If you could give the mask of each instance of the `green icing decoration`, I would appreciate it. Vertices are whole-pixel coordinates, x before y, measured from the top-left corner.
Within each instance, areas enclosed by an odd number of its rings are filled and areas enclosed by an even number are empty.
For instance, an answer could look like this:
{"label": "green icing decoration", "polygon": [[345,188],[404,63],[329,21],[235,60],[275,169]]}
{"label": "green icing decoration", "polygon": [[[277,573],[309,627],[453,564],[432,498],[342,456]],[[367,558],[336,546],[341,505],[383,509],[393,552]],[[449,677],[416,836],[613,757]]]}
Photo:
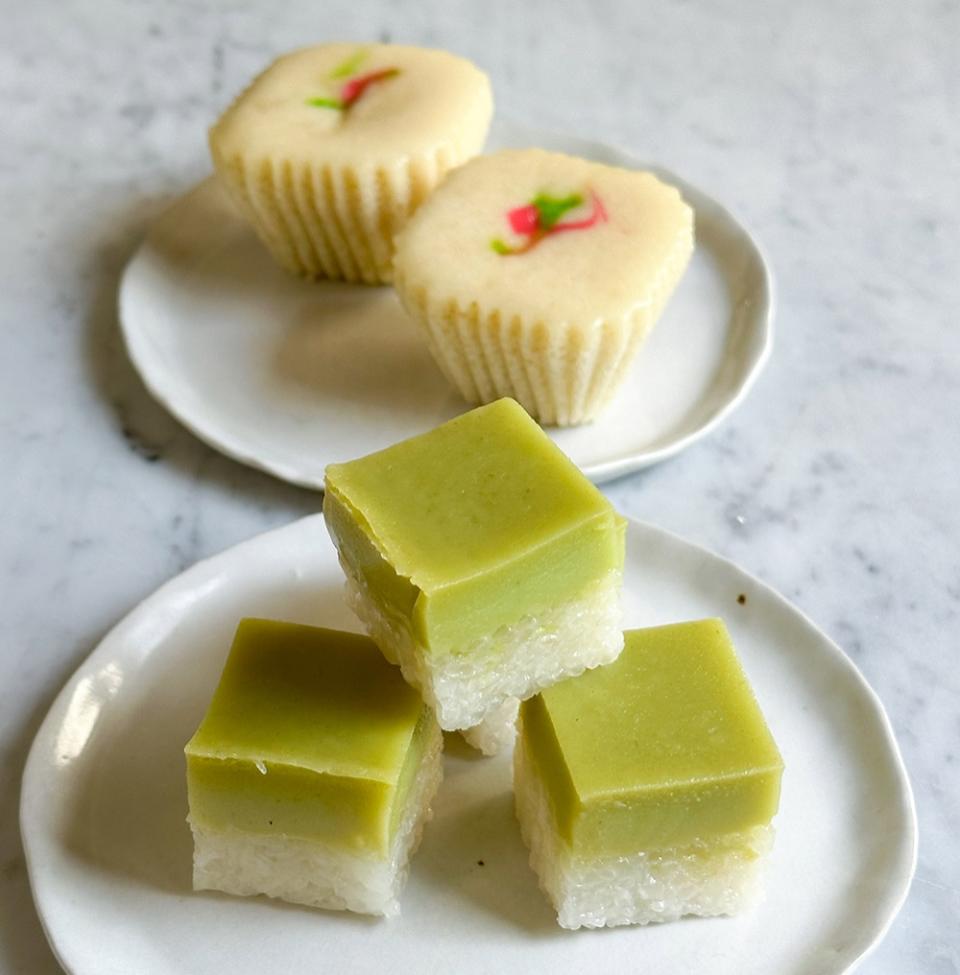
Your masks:
{"label": "green icing decoration", "polygon": [[346,78],[354,74],[366,58],[368,53],[366,49],[361,48],[344,60],[329,76],[332,79]]}
{"label": "green icing decoration", "polygon": [[545,194],[538,194],[531,202],[538,212],[540,229],[549,230],[569,211],[583,204],[583,196],[575,193],[558,199]]}
{"label": "green icing decoration", "polygon": [[329,75],[329,79],[334,80],[344,79],[338,98],[326,96],[315,96],[305,99],[305,104],[311,107],[324,108],[345,112],[360,99],[371,85],[394,77],[401,72],[396,68],[386,68],[369,72],[362,75],[355,73],[368,54],[367,50],[359,50],[339,64]]}
{"label": "green icing decoration", "polygon": [[606,210],[599,196],[590,190],[591,212],[583,218],[563,221],[565,215],[581,206],[586,201],[583,193],[573,193],[560,197],[555,197],[545,193],[538,193],[527,203],[510,209],[505,216],[512,231],[522,239],[521,243],[512,246],[499,237],[490,241],[491,249],[499,255],[504,256],[523,254],[531,250],[547,237],[559,232],[587,229],[607,220]]}
{"label": "green icing decoration", "polygon": [[343,104],[340,100],[326,97],[319,96],[306,99],[306,104],[312,107],[319,107],[340,110],[344,108]]}

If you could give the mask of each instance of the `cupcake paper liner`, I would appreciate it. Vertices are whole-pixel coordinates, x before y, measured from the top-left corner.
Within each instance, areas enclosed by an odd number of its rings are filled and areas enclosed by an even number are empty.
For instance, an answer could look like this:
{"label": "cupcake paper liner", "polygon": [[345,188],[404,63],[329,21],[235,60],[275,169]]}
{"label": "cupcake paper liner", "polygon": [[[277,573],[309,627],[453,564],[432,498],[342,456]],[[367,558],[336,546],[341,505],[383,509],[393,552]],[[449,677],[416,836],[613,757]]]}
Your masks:
{"label": "cupcake paper liner", "polygon": [[212,144],[214,164],[220,180],[277,262],[296,275],[372,284],[389,282],[392,277],[393,240],[397,232],[450,169],[466,160],[478,147],[441,146],[431,153],[408,158],[394,165],[361,169],[299,162],[287,159],[245,159],[241,154],[226,159]]}

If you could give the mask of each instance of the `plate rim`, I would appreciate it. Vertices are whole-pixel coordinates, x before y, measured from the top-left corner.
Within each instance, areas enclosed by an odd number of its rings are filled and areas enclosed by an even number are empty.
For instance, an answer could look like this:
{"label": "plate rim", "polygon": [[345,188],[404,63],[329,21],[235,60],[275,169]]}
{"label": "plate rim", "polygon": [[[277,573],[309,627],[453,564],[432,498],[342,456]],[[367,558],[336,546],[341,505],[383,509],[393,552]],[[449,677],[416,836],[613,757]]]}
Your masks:
{"label": "plate rim", "polygon": [[[724,422],[747,398],[771,357],[775,336],[774,320],[777,302],[776,283],[770,260],[760,238],[748,224],[710,192],[694,184],[662,164],[646,161],[618,144],[544,128],[505,116],[494,121],[491,131],[534,143],[562,140],[569,146],[575,144],[579,154],[612,157],[620,167],[650,171],[678,188],[696,211],[706,207],[737,231],[761,273],[758,291],[761,306],[753,313],[760,347],[746,358],[746,372],[733,394],[695,429],[661,446],[581,466],[582,472],[597,485],[670,459],[711,433]],[[124,267],[117,294],[116,305],[120,330],[128,359],[152,397],[181,425],[212,449],[243,464],[300,487],[323,492],[322,479],[301,474],[293,464],[281,460],[263,459],[227,430],[206,423],[178,406],[175,397],[165,390],[156,373],[149,367],[150,355],[144,331],[131,324],[135,275],[158,224],[189,196],[217,179],[212,173],[177,196],[155,218]]]}
{"label": "plate rim", "polygon": [[[109,656],[111,646],[136,629],[152,612],[151,603],[165,601],[179,590],[197,590],[204,580],[222,571],[223,564],[241,559],[246,551],[276,542],[285,534],[296,535],[324,522],[322,513],[316,513],[255,535],[199,561],[161,584],[121,617],[99,641],[62,686],[33,738],[22,774],[18,821],[31,893],[36,913],[53,954],[67,975],[89,975],[69,964],[55,931],[55,923],[47,917],[41,901],[38,860],[43,839],[29,823],[29,807],[43,791],[50,764],[44,758],[65,717],[72,696],[79,682],[98,669],[100,659]],[[883,735],[886,757],[899,785],[898,799],[906,830],[900,838],[901,872],[892,878],[888,891],[892,896],[883,922],[870,934],[856,958],[830,975],[848,975],[883,941],[908,896],[917,865],[919,839],[915,798],[910,778],[888,714],[880,698],[853,660],[801,609],[770,585],[727,558],[674,532],[642,520],[626,517],[628,534],[653,535],[722,564],[725,570],[750,583],[783,609],[791,613],[828,648],[831,658],[840,665],[873,711]]]}

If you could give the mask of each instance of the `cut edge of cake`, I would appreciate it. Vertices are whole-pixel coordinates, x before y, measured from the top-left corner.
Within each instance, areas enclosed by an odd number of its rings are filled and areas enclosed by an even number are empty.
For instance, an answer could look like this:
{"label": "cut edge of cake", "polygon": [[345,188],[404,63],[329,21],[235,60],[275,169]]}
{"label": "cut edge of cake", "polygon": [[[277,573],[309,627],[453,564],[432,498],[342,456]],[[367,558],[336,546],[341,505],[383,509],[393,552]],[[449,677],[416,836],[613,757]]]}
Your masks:
{"label": "cut edge of cake", "polygon": [[209,829],[189,820],[194,842],[193,881],[194,890],[213,890],[240,896],[264,895],[307,906],[391,917],[400,914],[399,897],[406,882],[411,858],[418,847],[425,826],[432,816],[431,804],[442,779],[442,734],[431,720],[424,754],[386,857],[349,851],[326,843],[290,836],[272,836],[236,829]]}
{"label": "cut edge of cake", "polygon": [[567,929],[611,927],[673,921],[689,915],[706,917],[737,914],[762,899],[762,875],[765,862],[774,842],[774,828],[769,824],[680,846],[638,851],[633,854],[583,857],[575,855],[559,835],[545,786],[526,752],[521,717],[514,757],[514,786],[516,813],[524,842],[530,851],[529,860],[542,890],[556,910],[559,925]]}
{"label": "cut edge of cake", "polygon": [[623,648],[622,615],[620,600],[622,570],[609,571],[580,597],[503,626],[454,653],[434,654],[419,644],[407,628],[382,612],[350,565],[341,556],[340,563],[346,577],[346,601],[389,661],[398,663],[406,680],[420,691],[445,731],[458,731],[476,727],[511,698],[523,700],[558,681],[614,661]]}

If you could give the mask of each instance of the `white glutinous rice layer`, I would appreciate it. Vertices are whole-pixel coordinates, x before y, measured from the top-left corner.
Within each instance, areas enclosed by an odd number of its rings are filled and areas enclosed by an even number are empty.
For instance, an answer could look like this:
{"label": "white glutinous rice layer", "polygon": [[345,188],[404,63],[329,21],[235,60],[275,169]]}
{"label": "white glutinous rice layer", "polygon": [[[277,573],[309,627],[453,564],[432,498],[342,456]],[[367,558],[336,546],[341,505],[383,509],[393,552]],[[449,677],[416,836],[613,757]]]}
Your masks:
{"label": "white glutinous rice layer", "polygon": [[426,651],[413,637],[408,628],[383,613],[346,563],[340,560],[347,578],[347,601],[386,657],[398,663],[407,682],[419,689],[445,731],[472,729],[510,698],[525,699],[560,680],[615,661],[623,647],[622,614],[620,603],[621,572],[612,570],[581,597],[556,606],[536,616],[526,616],[512,624],[506,625],[453,652]]}
{"label": "white glutinous rice layer", "polygon": [[238,830],[211,830],[191,823],[194,842],[193,887],[197,890],[216,890],[240,896],[264,895],[308,906],[392,917],[400,914],[399,897],[406,881],[411,857],[418,847],[425,824],[431,817],[430,805],[442,778],[442,736],[434,725],[426,746],[422,763],[407,798],[407,803],[388,855],[383,857],[346,851],[323,843],[293,837],[271,836]]}
{"label": "white glutinous rice layer", "polygon": [[773,826],[760,826],[744,832],[674,848],[640,851],[629,855],[588,858],[574,856],[557,835],[546,792],[526,757],[521,735],[515,751],[515,802],[523,838],[530,851],[530,864],[538,876],[541,888],[555,907],[559,925],[566,929],[610,927],[677,920],[686,915],[711,916],[736,914],[761,899],[763,865],[773,843]]}
{"label": "white glutinous rice layer", "polygon": [[513,742],[516,734],[516,723],[520,701],[515,698],[511,698],[489,713],[480,724],[462,731],[461,735],[468,744],[487,756],[497,755]]}

